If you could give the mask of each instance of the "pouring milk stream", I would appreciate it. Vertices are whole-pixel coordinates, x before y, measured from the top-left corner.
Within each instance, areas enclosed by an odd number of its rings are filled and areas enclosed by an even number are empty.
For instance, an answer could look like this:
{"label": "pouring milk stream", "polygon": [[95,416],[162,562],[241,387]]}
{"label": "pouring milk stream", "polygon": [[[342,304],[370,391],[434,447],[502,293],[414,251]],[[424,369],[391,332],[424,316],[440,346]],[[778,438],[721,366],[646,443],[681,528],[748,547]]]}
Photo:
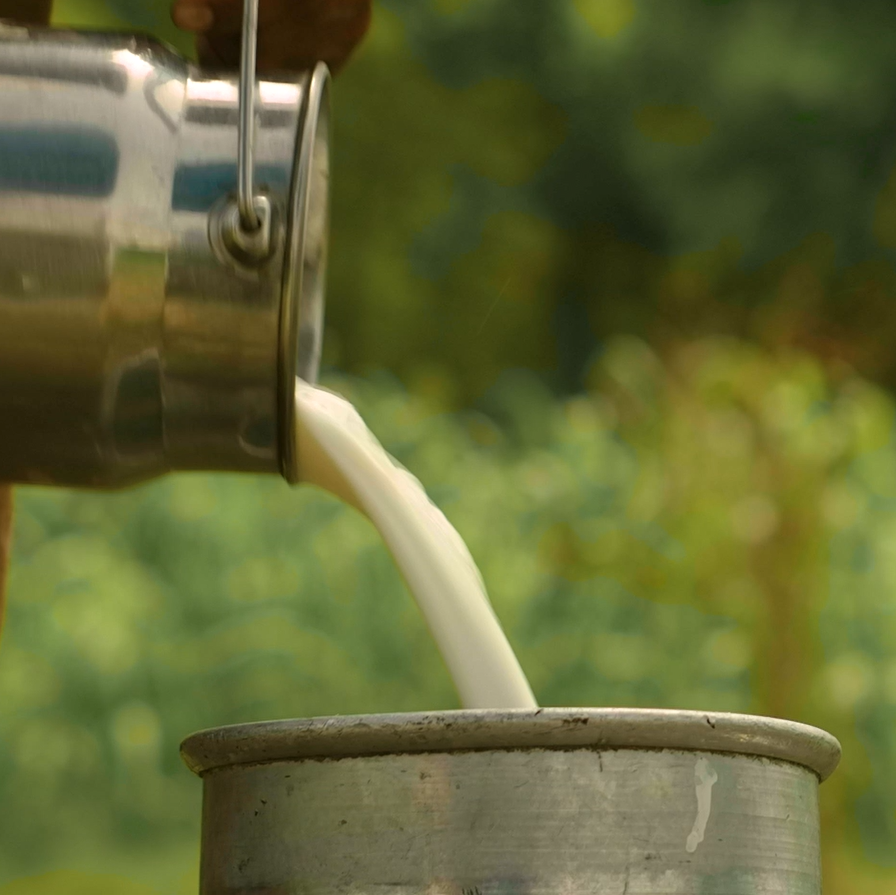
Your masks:
{"label": "pouring milk stream", "polygon": [[330,492],[366,515],[382,535],[425,619],[450,672],[465,709],[537,707],[529,685],[490,605],[481,575],[464,541],[439,509],[429,500],[420,482],[388,456],[349,401],[325,389],[296,380],[297,446],[302,480]]}

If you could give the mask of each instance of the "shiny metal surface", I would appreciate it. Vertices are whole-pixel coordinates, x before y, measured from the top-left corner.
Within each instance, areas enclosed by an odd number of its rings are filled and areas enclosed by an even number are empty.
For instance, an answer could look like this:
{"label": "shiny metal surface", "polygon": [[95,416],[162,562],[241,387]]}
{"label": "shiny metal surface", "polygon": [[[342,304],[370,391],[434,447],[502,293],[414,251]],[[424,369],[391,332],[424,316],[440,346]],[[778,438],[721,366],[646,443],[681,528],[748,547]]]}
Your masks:
{"label": "shiny metal surface", "polygon": [[179,469],[279,472],[294,479],[292,385],[296,372],[315,379],[321,338],[328,197],[328,73],[323,65],[310,74],[259,83],[255,156],[256,190],[269,205],[274,251],[263,266],[244,265],[213,237],[220,210],[237,199],[238,80],[204,73],[152,41],[127,37],[4,27],[0,29],[0,432],[0,481],[115,488]]}
{"label": "shiny metal surface", "polygon": [[317,66],[307,88],[307,106],[318,113],[304,115],[299,143],[299,154],[294,173],[294,183],[284,263],[283,300],[281,304],[280,340],[280,398],[279,419],[283,422],[280,446],[282,475],[292,484],[299,481],[298,459],[294,437],[296,407],[294,383],[297,376],[312,384],[317,381],[324,327],[325,291],[328,246],[330,178],[329,161],[330,105],[329,101],[330,77],[325,66]]}
{"label": "shiny metal surface", "polygon": [[468,712],[286,721],[205,731],[186,740],[181,750],[188,765],[204,777],[201,895],[388,892],[397,895],[473,895],[623,893],[630,895],[734,895],[738,893],[820,894],[818,780],[832,771],[840,754],[837,742],[823,731],[789,722],[735,715],[656,711],[547,709],[538,711]]}

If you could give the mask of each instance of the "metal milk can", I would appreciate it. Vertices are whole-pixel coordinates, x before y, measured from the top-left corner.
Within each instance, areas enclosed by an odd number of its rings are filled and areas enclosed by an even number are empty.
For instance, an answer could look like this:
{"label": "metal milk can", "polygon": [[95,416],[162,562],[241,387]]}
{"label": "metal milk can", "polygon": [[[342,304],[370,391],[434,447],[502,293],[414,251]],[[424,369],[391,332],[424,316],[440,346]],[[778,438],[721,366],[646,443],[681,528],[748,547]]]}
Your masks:
{"label": "metal milk can", "polygon": [[208,74],[151,40],[0,25],[0,481],[104,488],[124,486],[174,470],[223,470],[280,473],[293,482],[296,477],[293,438],[295,376],[316,379],[323,321],[328,205],[329,73],[322,63],[313,72],[256,82],[257,0],[247,0],[240,78]]}
{"label": "metal milk can", "polygon": [[330,718],[239,725],[194,734],[182,744],[183,759],[204,780],[200,895],[285,895],[294,893],[422,895],[810,895],[821,893],[818,789],[840,760],[840,744],[824,731],[792,722],[744,715],[652,710],[546,708],[541,710],[479,711]]}

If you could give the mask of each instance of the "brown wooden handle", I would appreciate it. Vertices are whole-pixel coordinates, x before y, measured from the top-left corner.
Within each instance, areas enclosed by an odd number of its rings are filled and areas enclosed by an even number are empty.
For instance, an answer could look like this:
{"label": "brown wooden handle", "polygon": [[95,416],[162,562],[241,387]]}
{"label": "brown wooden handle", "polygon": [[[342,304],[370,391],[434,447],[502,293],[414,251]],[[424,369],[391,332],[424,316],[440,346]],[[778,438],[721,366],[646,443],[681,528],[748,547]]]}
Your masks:
{"label": "brown wooden handle", "polygon": [[[260,72],[308,70],[321,60],[334,72],[341,69],[370,27],[372,0],[261,0],[259,15],[258,67]],[[199,35],[198,42],[201,59],[205,64],[235,67],[239,64],[242,3],[238,0],[178,0],[174,5],[174,19],[183,21],[181,11],[189,9],[193,17],[198,6],[211,11],[211,26]]]}
{"label": "brown wooden handle", "polygon": [[[299,71],[309,69],[318,61],[324,61],[334,73],[342,68],[367,31],[370,25],[372,0],[262,0],[260,12],[259,51],[259,71]],[[240,16],[242,5],[238,0],[174,0],[174,20],[178,21],[178,8],[206,9],[212,12],[211,26],[198,40],[201,58],[206,64],[233,67],[238,66],[240,47]],[[0,0],[0,19],[7,19],[26,24],[48,24],[53,0]]]}
{"label": "brown wooden handle", "polygon": [[0,19],[8,19],[24,24],[44,25],[49,23],[52,4],[52,0],[0,0]]}

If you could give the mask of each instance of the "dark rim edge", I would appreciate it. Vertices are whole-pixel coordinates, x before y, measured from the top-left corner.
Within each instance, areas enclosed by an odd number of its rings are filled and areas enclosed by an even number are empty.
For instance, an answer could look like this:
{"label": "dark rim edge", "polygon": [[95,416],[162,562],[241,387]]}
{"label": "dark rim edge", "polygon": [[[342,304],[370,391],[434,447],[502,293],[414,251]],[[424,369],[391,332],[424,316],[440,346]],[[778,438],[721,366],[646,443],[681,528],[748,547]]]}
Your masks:
{"label": "dark rim edge", "polygon": [[[279,333],[279,418],[280,472],[291,485],[298,481],[298,463],[293,435],[295,423],[295,382],[298,366],[297,350],[298,332],[301,315],[300,303],[302,295],[305,228],[310,195],[310,181],[313,171],[312,163],[317,128],[323,116],[329,125],[329,97],[330,73],[325,63],[319,63],[308,76],[306,88],[307,92],[296,134],[296,154],[288,213],[288,228],[284,255]],[[327,149],[329,153],[329,131]]]}

